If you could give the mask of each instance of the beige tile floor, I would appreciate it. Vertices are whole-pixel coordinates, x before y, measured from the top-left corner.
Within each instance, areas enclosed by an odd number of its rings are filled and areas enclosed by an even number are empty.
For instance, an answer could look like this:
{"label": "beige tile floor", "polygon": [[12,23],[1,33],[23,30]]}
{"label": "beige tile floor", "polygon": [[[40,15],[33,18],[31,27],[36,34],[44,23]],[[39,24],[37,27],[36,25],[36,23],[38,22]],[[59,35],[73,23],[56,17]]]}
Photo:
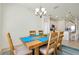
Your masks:
{"label": "beige tile floor", "polygon": [[78,48],[79,50],[79,40],[63,40],[62,44],[68,46],[75,48]]}

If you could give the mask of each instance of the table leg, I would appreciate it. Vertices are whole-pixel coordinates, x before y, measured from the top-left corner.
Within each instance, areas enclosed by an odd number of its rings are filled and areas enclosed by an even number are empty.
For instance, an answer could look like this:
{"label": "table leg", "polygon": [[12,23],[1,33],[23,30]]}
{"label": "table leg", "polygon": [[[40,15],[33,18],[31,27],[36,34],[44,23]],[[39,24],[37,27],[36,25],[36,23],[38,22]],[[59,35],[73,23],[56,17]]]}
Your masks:
{"label": "table leg", "polygon": [[34,51],[35,56],[36,55],[39,55],[39,47],[36,47]]}

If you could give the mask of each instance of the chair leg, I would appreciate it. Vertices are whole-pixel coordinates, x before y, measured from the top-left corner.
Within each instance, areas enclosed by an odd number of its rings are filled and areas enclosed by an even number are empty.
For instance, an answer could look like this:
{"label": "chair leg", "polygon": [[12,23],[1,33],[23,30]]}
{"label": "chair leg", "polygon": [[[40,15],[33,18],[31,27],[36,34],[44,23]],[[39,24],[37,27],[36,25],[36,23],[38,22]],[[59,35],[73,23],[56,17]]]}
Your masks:
{"label": "chair leg", "polygon": [[57,55],[57,49],[54,49],[56,50],[52,53],[55,55]]}
{"label": "chair leg", "polygon": [[54,55],[56,55],[56,51],[54,51]]}
{"label": "chair leg", "polygon": [[57,48],[56,46],[55,53],[57,56]]}
{"label": "chair leg", "polygon": [[14,55],[16,54],[12,51],[9,52],[11,52],[10,55]]}
{"label": "chair leg", "polygon": [[60,48],[58,49],[62,51],[62,45],[60,45],[59,47]]}

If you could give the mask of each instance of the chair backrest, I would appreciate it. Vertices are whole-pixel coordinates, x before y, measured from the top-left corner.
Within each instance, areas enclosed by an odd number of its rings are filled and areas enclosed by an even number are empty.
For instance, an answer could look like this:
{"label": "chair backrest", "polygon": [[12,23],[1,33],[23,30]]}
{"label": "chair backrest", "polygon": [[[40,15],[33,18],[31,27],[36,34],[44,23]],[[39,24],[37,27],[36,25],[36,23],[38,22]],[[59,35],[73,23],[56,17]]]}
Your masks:
{"label": "chair backrest", "polygon": [[14,48],[11,36],[9,32],[5,35],[7,35],[7,39],[9,44],[10,49],[13,53],[14,49]]}
{"label": "chair backrest", "polygon": [[64,32],[59,32],[58,44],[59,42],[61,44],[64,36]]}
{"label": "chair backrest", "polygon": [[43,30],[40,30],[38,31],[40,35],[43,35]]}
{"label": "chair backrest", "polygon": [[47,47],[46,54],[48,54],[49,50],[53,48],[56,49],[57,47],[57,42],[58,36],[58,32],[52,32],[51,34],[50,32],[48,43]]}
{"label": "chair backrest", "polygon": [[29,32],[31,36],[34,36],[36,33],[36,31],[32,30]]}

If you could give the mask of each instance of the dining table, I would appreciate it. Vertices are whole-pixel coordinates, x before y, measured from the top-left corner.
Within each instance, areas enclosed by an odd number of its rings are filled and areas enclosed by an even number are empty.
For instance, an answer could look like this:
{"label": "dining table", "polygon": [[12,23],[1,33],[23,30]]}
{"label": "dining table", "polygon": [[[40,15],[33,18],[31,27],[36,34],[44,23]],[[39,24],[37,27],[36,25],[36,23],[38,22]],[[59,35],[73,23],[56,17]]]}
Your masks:
{"label": "dining table", "polygon": [[33,49],[34,51],[34,55],[39,55],[40,50],[40,46],[42,46],[48,43],[48,36],[42,35],[35,35],[33,36],[21,37],[20,39],[23,43],[23,44],[29,48],[29,49]]}

